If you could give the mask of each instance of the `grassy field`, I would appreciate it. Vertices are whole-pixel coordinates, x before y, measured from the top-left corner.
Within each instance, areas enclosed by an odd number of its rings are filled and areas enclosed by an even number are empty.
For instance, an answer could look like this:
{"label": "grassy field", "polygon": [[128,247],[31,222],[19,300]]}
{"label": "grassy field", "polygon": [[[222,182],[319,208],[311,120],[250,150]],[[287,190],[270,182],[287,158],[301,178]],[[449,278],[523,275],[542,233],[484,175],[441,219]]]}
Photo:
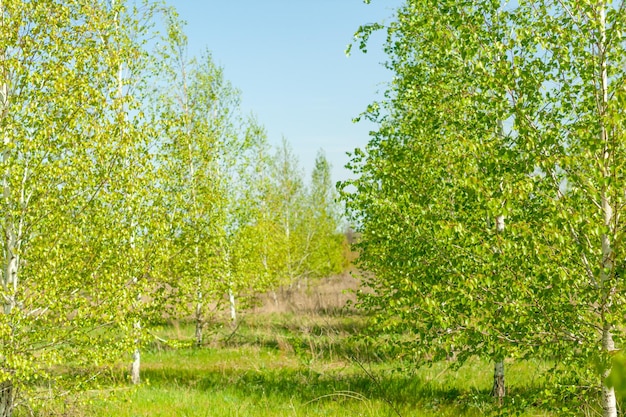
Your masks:
{"label": "grassy field", "polygon": [[[282,294],[286,297],[277,305],[269,295],[259,306],[245,311],[239,326],[233,330],[224,319],[206,332],[205,345],[199,348],[192,347],[194,329],[193,325],[173,323],[149,330],[153,336],[144,348],[142,355],[142,384],[137,387],[130,386],[126,369],[120,368],[109,376],[118,388],[102,391],[97,389],[87,392],[78,402],[64,398],[46,405],[53,413],[36,410],[35,416],[57,415],[83,417],[214,416],[268,417],[273,416],[319,416],[340,417],[363,416],[510,416],[603,415],[599,410],[579,403],[596,404],[595,394],[580,394],[575,387],[569,399],[546,388],[545,377],[550,374],[550,364],[536,361],[507,361],[506,366],[507,398],[501,407],[490,395],[494,365],[474,358],[459,368],[450,360],[417,369],[370,346],[355,336],[364,333],[367,319],[344,308],[348,299],[344,289],[355,284],[344,278],[339,280],[326,280],[310,294],[306,288],[299,294]],[[16,417],[33,415],[20,412]]]}
{"label": "grassy field", "polygon": [[[98,416],[264,416],[469,416],[502,415],[549,416],[561,413],[543,411],[537,406],[523,402],[531,392],[535,398],[541,390],[541,375],[547,366],[529,362],[507,364],[507,381],[511,395],[503,407],[499,407],[489,395],[492,376],[492,365],[477,360],[471,361],[459,369],[454,369],[451,362],[438,363],[415,371],[404,371],[400,362],[378,359],[349,337],[364,324],[358,316],[342,317],[281,313],[251,316],[233,334],[230,329],[223,328],[213,333],[206,347],[173,349],[155,342],[143,356],[143,383],[140,387],[117,390],[111,398],[95,400],[91,405],[72,410],[71,415]],[[189,326],[171,326],[161,330],[160,337],[190,340],[193,329]],[[351,358],[369,356],[373,361],[363,362]]]}

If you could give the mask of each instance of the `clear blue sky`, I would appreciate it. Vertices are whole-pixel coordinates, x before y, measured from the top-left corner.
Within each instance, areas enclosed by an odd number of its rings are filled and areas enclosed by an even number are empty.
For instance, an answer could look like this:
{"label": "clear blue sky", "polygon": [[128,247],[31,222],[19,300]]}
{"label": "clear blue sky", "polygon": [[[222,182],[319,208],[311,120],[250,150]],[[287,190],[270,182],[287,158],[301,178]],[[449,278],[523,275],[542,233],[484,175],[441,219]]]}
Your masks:
{"label": "clear blue sky", "polygon": [[387,59],[382,50],[382,33],[375,38],[366,55],[354,48],[350,57],[346,57],[345,51],[359,25],[391,18],[402,0],[373,0],[371,5],[363,4],[362,0],[167,0],[168,4],[175,7],[187,25],[186,32],[189,39],[189,54],[199,56],[206,48],[211,52],[216,63],[224,68],[226,78],[242,92],[243,112],[255,114],[260,123],[265,126],[271,143],[278,144],[283,136],[289,141],[307,175],[307,181],[318,149],[323,148],[333,166],[333,180],[343,180],[350,176],[343,167],[348,160],[346,152],[365,145],[369,141],[368,132],[375,127],[365,122],[354,124],[352,120],[383,92],[392,75],[381,64]]}

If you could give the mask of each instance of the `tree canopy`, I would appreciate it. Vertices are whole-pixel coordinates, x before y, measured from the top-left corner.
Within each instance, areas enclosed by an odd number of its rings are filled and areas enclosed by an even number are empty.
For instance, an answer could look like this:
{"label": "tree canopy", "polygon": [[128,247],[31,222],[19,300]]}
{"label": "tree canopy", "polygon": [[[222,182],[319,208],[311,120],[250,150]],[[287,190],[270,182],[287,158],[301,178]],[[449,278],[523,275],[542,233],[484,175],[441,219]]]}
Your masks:
{"label": "tree canopy", "polygon": [[363,266],[374,274],[369,283],[375,292],[363,296],[361,305],[376,312],[382,331],[416,333],[417,338],[397,337],[396,346],[415,351],[419,357],[441,357],[454,348],[462,358],[474,353],[495,359],[510,356],[558,358],[560,366],[601,393],[605,415],[616,415],[614,390],[604,381],[611,369],[610,358],[620,340],[624,314],[623,285],[620,274],[623,229],[619,221],[623,198],[622,169],[623,159],[622,92],[624,45],[621,35],[625,19],[622,2],[523,1],[515,3],[486,1],[458,2],[406,1],[389,26],[366,25],[357,32],[356,39],[364,48],[372,31],[384,29],[387,33],[388,66],[395,74],[383,101],[370,105],[364,116],[381,124],[365,150],[356,149],[349,166],[358,177],[341,185],[349,211],[362,236],[359,245]]}

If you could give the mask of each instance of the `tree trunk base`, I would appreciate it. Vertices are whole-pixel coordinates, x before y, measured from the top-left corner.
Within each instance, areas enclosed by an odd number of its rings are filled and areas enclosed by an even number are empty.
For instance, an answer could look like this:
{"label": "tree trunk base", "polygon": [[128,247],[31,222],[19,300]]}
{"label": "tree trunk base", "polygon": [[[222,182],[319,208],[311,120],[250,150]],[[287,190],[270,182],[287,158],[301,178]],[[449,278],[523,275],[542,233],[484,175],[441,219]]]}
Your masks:
{"label": "tree trunk base", "polygon": [[0,384],[0,417],[11,417],[12,415],[14,403],[14,387],[10,381],[6,381]]}
{"label": "tree trunk base", "polygon": [[497,361],[494,366],[494,379],[492,391],[491,395],[496,399],[499,405],[502,405],[506,393],[505,386],[504,361]]}
{"label": "tree trunk base", "polygon": [[131,380],[134,385],[136,385],[140,383],[140,350],[136,349],[133,354],[133,362],[131,366]]}
{"label": "tree trunk base", "polygon": [[202,347],[203,341],[203,324],[199,319],[196,321],[195,336],[195,344],[197,348],[198,348]]}

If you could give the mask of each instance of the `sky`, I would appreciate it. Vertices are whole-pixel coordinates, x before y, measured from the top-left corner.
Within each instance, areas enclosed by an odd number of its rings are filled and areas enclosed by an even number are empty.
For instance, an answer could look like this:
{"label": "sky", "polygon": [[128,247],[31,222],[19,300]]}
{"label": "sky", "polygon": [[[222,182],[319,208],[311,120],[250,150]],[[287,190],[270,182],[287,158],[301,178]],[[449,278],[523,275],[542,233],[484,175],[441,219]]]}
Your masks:
{"label": "sky", "polygon": [[201,56],[207,49],[217,64],[223,68],[225,77],[242,93],[242,109],[245,114],[253,114],[266,129],[270,143],[278,145],[284,136],[293,149],[308,179],[318,150],[323,148],[334,169],[332,173],[334,181],[344,180],[352,176],[343,166],[350,160],[346,154],[357,147],[364,147],[369,139],[369,131],[375,129],[375,125],[363,121],[355,124],[351,121],[365,110],[367,105],[380,98],[393,75],[381,65],[387,59],[382,50],[383,34],[375,35],[366,55],[355,46],[349,58],[344,52],[361,24],[390,20],[402,0],[374,0],[368,5],[361,0],[167,0],[168,4],[176,8],[182,19],[187,22],[186,33],[189,39],[189,56]]}

